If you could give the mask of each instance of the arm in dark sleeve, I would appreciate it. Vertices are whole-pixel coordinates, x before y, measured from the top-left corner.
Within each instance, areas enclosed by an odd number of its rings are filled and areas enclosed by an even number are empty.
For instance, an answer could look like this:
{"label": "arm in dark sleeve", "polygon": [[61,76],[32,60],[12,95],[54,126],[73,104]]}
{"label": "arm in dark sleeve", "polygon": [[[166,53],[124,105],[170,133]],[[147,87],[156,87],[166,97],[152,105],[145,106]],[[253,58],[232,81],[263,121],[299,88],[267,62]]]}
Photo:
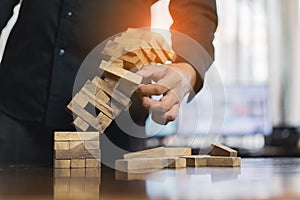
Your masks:
{"label": "arm in dark sleeve", "polygon": [[[183,57],[188,62],[197,69],[198,73],[197,82],[194,88],[196,93],[202,88],[203,84],[204,75],[207,70],[212,63],[214,59],[214,48],[212,43],[214,39],[214,34],[216,30],[218,21],[216,8],[216,4],[215,0],[170,0],[170,12],[173,18],[174,22],[171,27],[171,30],[174,30],[184,34],[187,36],[186,38],[177,34],[172,33],[172,37],[173,47],[177,53],[179,51],[179,62],[183,61]],[[199,45],[192,44],[195,40]],[[188,37],[192,39],[187,40]]]}
{"label": "arm in dark sleeve", "polygon": [[18,4],[20,0],[1,0],[0,3],[0,34],[1,34],[2,29],[5,27],[8,21],[11,17],[13,14],[13,8]]}

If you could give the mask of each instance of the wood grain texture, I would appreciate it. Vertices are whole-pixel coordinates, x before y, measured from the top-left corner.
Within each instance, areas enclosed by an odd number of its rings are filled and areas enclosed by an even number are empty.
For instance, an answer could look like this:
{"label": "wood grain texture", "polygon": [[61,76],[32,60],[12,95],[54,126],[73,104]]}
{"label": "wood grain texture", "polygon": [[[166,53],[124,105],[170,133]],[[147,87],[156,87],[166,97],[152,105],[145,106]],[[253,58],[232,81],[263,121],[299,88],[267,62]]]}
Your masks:
{"label": "wood grain texture", "polygon": [[126,110],[130,107],[131,103],[131,102],[130,98],[126,96],[118,90],[117,89],[112,87],[106,82],[100,78],[96,76],[95,76],[93,80],[91,81],[95,84],[105,92],[112,98],[117,102]]}
{"label": "wood grain texture", "polygon": [[239,157],[225,157],[219,156],[221,157],[216,156],[206,157],[207,161],[207,167],[240,167],[241,165],[241,158]]}
{"label": "wood grain texture", "polygon": [[100,124],[96,118],[90,113],[83,108],[78,102],[82,100],[82,98],[85,102],[85,100],[88,102],[85,97],[84,98],[81,94],[77,93],[70,103],[68,104],[67,108],[76,115],[92,126],[94,129],[99,130],[100,128]]}
{"label": "wood grain texture", "polygon": [[71,162],[71,168],[85,168],[85,159],[72,159]]}
{"label": "wood grain texture", "polygon": [[237,157],[237,151],[230,148],[224,145],[220,144],[213,144],[211,147],[210,155],[213,156],[218,156],[233,157]]}
{"label": "wood grain texture", "polygon": [[60,141],[62,142],[58,141],[55,141],[54,144],[54,150],[69,150],[70,148],[69,142],[67,141]]}
{"label": "wood grain texture", "polygon": [[206,155],[192,155],[190,156],[184,156],[183,158],[187,159],[186,160],[186,166],[189,167],[206,167],[207,165],[207,157],[210,157]]}
{"label": "wood grain texture", "polygon": [[71,141],[69,142],[70,150],[80,150],[85,149],[84,142],[85,141]]}
{"label": "wood grain texture", "polygon": [[71,164],[70,165],[71,161],[69,159],[63,160],[59,160],[55,159],[54,162],[54,168],[68,168],[66,169],[70,168]]}
{"label": "wood grain texture", "polygon": [[74,127],[78,130],[79,129],[81,131],[87,131],[89,128],[89,124],[79,117],[75,117],[77,118],[72,122],[73,126],[76,126]]}
{"label": "wood grain texture", "polygon": [[159,147],[161,148],[156,148],[137,152],[125,154],[124,155],[123,157],[126,159],[135,158],[156,158],[169,157],[182,156],[186,156],[191,155],[191,148],[169,148]]}
{"label": "wood grain texture", "polygon": [[85,140],[98,141],[100,138],[100,133],[98,132],[64,132],[56,131],[58,132],[54,132],[54,140],[57,141],[78,141]]}
{"label": "wood grain texture", "polygon": [[58,150],[54,151],[55,160],[56,159],[75,159],[96,158],[100,158],[101,156],[101,150],[91,150],[81,149],[78,149],[74,150]]}
{"label": "wood grain texture", "polygon": [[86,168],[99,168],[101,166],[99,161],[96,159],[86,159]]}
{"label": "wood grain texture", "polygon": [[142,83],[142,81],[143,77],[129,71],[122,68],[117,67],[113,65],[109,65],[109,63],[105,61],[102,61],[99,67],[100,69],[113,75],[123,79],[127,81],[136,85],[138,85]]}

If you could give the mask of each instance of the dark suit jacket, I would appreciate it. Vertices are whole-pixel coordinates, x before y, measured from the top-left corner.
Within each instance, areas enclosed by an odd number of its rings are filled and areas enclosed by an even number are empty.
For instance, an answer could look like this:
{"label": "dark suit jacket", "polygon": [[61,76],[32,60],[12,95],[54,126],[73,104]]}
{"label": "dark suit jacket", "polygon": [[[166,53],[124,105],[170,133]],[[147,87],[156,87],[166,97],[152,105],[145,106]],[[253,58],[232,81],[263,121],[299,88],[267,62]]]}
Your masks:
{"label": "dark suit jacket", "polygon": [[[78,69],[86,55],[100,42],[117,33],[124,31],[129,27],[150,27],[150,7],[156,0],[23,0],[18,19],[9,37],[1,65],[0,72],[0,110],[13,117],[20,120],[41,122],[58,130],[65,130],[70,128],[72,116],[65,112],[65,107],[71,99],[74,80]],[[170,11],[174,19],[173,29],[188,35],[200,43],[213,57],[213,48],[212,43],[217,24],[216,5],[214,0],[171,0]],[[0,31],[5,25],[12,14],[13,8],[20,0],[0,0]],[[142,117],[141,123],[145,119]]]}

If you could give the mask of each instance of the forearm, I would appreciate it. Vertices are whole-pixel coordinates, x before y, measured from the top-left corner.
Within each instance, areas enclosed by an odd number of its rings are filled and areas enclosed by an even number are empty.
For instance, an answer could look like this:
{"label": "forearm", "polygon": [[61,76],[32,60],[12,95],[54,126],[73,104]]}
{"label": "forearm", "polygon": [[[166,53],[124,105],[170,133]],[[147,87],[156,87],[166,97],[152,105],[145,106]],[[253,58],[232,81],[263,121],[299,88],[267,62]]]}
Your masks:
{"label": "forearm", "polygon": [[218,18],[217,20],[216,4],[215,0],[170,0],[170,12],[174,20],[174,22],[171,27],[171,29],[184,34],[183,36],[178,33],[173,33],[172,36],[173,48],[179,55],[177,62],[188,62],[194,67],[197,72],[197,80],[194,86],[195,93],[197,92],[202,88],[204,76],[205,73],[214,60],[214,48],[212,43],[214,39],[214,34],[216,30],[217,26]]}

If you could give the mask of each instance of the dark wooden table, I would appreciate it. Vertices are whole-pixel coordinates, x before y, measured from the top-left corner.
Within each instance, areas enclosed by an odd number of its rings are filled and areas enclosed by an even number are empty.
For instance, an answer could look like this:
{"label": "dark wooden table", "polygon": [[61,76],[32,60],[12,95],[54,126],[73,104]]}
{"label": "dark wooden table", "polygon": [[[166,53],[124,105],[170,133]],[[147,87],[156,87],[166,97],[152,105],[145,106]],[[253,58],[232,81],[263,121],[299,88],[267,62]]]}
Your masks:
{"label": "dark wooden table", "polygon": [[99,171],[95,170],[56,171],[50,168],[3,166],[0,167],[0,199],[31,199],[109,199],[203,199],[226,199],[230,200],[237,199],[300,199],[300,158],[269,158],[257,159],[242,159],[242,168],[190,168],[175,170],[168,169],[147,173],[132,174],[118,173],[111,169],[104,167]]}

